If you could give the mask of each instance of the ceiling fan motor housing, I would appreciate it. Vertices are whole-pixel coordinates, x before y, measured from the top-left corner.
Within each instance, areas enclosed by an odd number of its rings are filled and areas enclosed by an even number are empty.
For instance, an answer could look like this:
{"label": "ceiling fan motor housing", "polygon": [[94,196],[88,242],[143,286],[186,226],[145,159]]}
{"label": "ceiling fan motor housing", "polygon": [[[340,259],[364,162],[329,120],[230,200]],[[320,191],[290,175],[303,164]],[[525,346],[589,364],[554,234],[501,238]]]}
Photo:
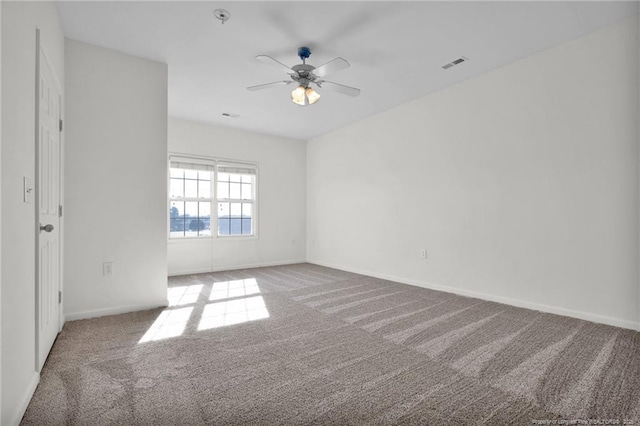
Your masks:
{"label": "ceiling fan motor housing", "polygon": [[292,67],[292,69],[297,74],[292,74],[291,77],[293,80],[306,87],[307,87],[309,83],[316,80],[316,76],[311,73],[315,68],[314,66],[306,64],[299,64]]}

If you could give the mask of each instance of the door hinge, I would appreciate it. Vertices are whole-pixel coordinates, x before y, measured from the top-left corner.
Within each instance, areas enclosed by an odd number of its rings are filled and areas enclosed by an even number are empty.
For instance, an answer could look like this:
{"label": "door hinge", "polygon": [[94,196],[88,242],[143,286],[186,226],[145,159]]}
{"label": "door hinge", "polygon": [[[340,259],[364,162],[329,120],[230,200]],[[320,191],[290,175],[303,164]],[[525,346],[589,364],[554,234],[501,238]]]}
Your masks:
{"label": "door hinge", "polygon": [[59,298],[58,296],[58,303],[61,304],[62,302],[62,291],[59,291],[58,294]]}
{"label": "door hinge", "polygon": [[63,206],[61,205],[59,205],[59,217],[62,217],[63,215]]}
{"label": "door hinge", "polygon": [[61,118],[59,121],[59,131],[62,132],[63,130],[63,121]]}

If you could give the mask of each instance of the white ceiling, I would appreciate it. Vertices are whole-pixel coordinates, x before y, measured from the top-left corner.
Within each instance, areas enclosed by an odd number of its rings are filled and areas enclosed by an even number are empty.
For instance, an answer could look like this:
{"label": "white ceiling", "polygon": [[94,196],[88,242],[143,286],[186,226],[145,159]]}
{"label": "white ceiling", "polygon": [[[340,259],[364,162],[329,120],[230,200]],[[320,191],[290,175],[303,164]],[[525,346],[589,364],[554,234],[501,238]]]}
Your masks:
{"label": "white ceiling", "polygon": [[[71,1],[58,3],[58,9],[66,37],[167,63],[169,71],[169,115],[204,122],[306,140],[540,51],[573,39],[638,12],[638,2],[327,2],[186,2],[182,1],[134,2]],[[340,55],[351,63],[351,68],[326,77],[327,80],[361,88],[361,96],[354,98],[320,89],[322,99],[314,106],[300,107],[289,101],[293,85],[277,87],[258,92],[246,91],[247,86],[287,79],[287,74],[254,59],[259,54],[269,55],[290,66],[300,63],[296,49],[301,46],[310,46],[312,53],[308,63],[317,66]],[[232,14],[224,26],[212,16],[215,8],[224,8]],[[441,66],[462,56],[470,61],[444,71]],[[226,118],[221,113],[239,114],[239,118]]]}

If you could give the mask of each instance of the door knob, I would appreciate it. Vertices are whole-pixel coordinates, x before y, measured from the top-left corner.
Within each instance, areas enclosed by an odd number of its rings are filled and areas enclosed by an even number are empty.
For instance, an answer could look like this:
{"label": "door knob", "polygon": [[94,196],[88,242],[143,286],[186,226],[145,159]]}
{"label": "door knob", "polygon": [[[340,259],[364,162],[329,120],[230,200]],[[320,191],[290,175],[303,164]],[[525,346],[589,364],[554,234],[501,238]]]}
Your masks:
{"label": "door knob", "polygon": [[40,224],[40,231],[43,232],[41,231],[49,232],[53,231],[54,227],[52,224],[48,224],[43,226],[44,225]]}

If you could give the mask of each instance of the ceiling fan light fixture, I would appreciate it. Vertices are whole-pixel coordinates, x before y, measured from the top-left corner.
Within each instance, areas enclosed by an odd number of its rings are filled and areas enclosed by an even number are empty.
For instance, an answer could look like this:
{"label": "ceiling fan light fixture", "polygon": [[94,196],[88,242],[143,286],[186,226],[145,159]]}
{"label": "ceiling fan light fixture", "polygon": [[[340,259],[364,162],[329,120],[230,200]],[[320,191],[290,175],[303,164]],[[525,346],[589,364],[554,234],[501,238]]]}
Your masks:
{"label": "ceiling fan light fixture", "polygon": [[306,101],[305,97],[305,87],[301,85],[298,86],[298,87],[291,92],[292,102],[293,102],[299,105],[304,106],[308,103],[304,102]]}
{"label": "ceiling fan light fixture", "polygon": [[310,104],[314,104],[320,99],[321,95],[313,90],[310,86],[305,90],[305,94],[308,100],[309,105]]}
{"label": "ceiling fan light fixture", "polygon": [[292,101],[298,105],[303,106],[311,105],[315,103],[319,100],[321,95],[313,90],[311,87],[305,87],[304,85],[300,85],[291,92],[291,97]]}

